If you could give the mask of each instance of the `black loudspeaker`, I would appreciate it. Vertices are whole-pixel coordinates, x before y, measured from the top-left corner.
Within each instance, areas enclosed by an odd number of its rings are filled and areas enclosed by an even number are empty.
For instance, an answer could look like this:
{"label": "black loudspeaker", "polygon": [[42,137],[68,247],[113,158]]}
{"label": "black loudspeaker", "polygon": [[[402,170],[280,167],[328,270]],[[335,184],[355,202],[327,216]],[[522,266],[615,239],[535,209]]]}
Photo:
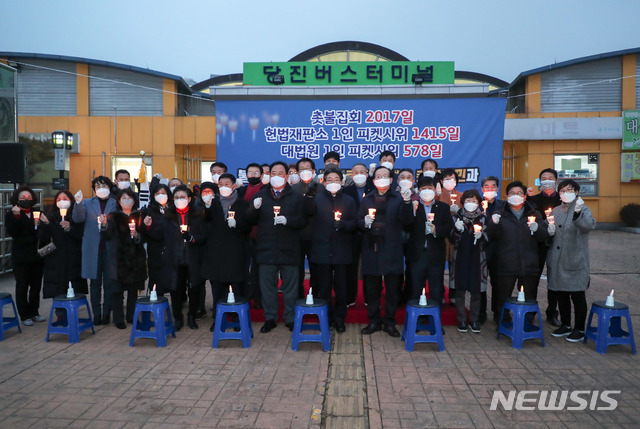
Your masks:
{"label": "black loudspeaker", "polygon": [[24,183],[26,175],[26,166],[25,145],[22,143],[0,143],[0,183]]}

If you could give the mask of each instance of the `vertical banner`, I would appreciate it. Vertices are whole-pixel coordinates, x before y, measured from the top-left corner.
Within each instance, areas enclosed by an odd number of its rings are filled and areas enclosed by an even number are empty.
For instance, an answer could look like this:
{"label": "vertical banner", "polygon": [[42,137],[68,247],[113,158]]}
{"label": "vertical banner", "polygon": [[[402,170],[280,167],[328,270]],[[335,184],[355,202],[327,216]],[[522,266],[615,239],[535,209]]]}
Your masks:
{"label": "vertical banner", "polygon": [[341,100],[216,101],[217,159],[227,164],[233,173],[245,168],[249,162],[269,163],[279,159],[291,164],[304,156],[315,160],[318,169],[323,167],[323,155],[332,150],[341,155],[341,168],[348,169],[357,161],[367,165],[378,161],[379,153],[391,150],[396,156],[395,168],[409,168],[419,171],[421,162],[428,157],[437,160],[440,168],[455,167],[460,177],[460,190],[479,186],[480,180],[487,175],[501,176],[506,98],[472,98],[468,99]]}
{"label": "vertical banner", "polygon": [[640,110],[630,110],[626,111],[623,111],[622,115],[623,125],[623,129],[622,150],[640,150],[640,134],[639,130]]}

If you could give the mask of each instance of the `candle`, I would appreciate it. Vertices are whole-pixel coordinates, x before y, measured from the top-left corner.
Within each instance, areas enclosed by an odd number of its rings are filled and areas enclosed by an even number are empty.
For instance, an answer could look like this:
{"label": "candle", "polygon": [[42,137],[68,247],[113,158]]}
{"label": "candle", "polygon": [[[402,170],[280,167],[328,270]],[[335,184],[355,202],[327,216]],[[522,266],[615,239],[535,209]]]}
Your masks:
{"label": "candle", "polygon": [[[529,225],[535,222],[535,216],[528,216],[528,225]],[[535,234],[534,233],[534,231],[531,231],[531,235]]]}
{"label": "candle", "polygon": [[552,208],[548,208],[548,209],[544,211],[546,217],[548,218],[552,210]]}
{"label": "candle", "polygon": [[33,216],[35,221],[34,224],[36,230],[38,227],[37,221],[38,222],[39,221],[41,212],[39,211],[33,211]]}
{"label": "candle", "polygon": [[273,206],[274,216],[278,216],[281,210],[281,206]]}
{"label": "candle", "polygon": [[129,226],[130,232],[134,232],[136,228],[136,225],[134,220],[131,220],[130,224],[129,222]]}
{"label": "candle", "polygon": [[62,217],[63,221],[65,217],[66,217],[67,211],[69,209],[65,209],[63,208],[58,210],[60,210],[61,219]]}
{"label": "candle", "polygon": [[423,306],[427,305],[426,295],[425,294],[425,288],[423,288],[422,291],[422,293],[419,300],[419,305]]}
{"label": "candle", "polygon": [[452,204],[455,204],[457,196],[458,195],[454,192],[452,192],[450,196],[451,198]]}
{"label": "candle", "polygon": [[231,286],[229,286],[229,291],[227,299],[227,303],[235,303],[235,297]]}
{"label": "candle", "polygon": [[153,289],[150,293],[149,301],[157,301],[157,295],[156,286],[154,283]]}
{"label": "candle", "polygon": [[375,219],[376,209],[374,208],[369,208],[368,210],[368,214],[371,218]]}
{"label": "candle", "polygon": [[181,232],[187,232],[187,230],[188,226],[184,224],[180,225],[180,228]]}
{"label": "candle", "polygon": [[98,215],[100,216],[97,216],[98,229],[99,231],[101,230],[102,216],[103,215]]}
{"label": "candle", "polygon": [[[483,226],[476,224],[473,225],[474,231],[476,233],[477,233],[481,231]],[[474,246],[477,242],[477,238],[475,238],[474,241]]]}
{"label": "candle", "polygon": [[230,219],[234,219],[235,217],[235,211],[228,211],[228,218]]}
{"label": "candle", "polygon": [[488,207],[488,201],[485,200],[481,202],[482,206],[482,207],[485,213],[486,213],[486,211]]}
{"label": "candle", "polygon": [[312,289],[310,286],[308,294],[306,298],[306,302],[304,302],[308,305],[313,305],[314,303],[314,301],[312,293]]}
{"label": "candle", "polygon": [[522,285],[518,294],[517,301],[522,302],[526,301],[525,300],[525,298],[524,289]]}
{"label": "candle", "polygon": [[429,222],[433,222],[435,217],[435,214],[433,213],[428,213],[427,216]]}
{"label": "candle", "polygon": [[336,221],[340,221],[341,219],[342,213],[339,211],[335,211],[334,214],[334,220]]}
{"label": "candle", "polygon": [[609,307],[613,307],[615,305],[614,302],[614,290],[612,289],[610,293],[611,294],[607,296],[606,300],[605,305]]}
{"label": "candle", "polygon": [[548,222],[550,225],[554,225],[554,217],[553,215],[549,215],[547,218]]}

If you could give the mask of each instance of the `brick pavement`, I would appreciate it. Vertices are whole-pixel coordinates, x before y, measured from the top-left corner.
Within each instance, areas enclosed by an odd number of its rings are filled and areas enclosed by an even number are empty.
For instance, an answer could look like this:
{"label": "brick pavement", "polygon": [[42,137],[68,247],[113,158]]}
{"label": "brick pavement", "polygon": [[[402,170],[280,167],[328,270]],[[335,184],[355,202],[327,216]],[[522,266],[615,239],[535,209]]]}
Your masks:
{"label": "brick pavement", "polygon": [[[46,322],[23,328],[22,335],[12,328],[0,344],[0,428],[46,427],[137,428],[150,427],[257,427],[261,428],[316,427],[511,427],[519,424],[528,427],[637,427],[640,423],[638,357],[631,354],[628,346],[611,346],[606,356],[595,353],[593,342],[574,344],[550,336],[551,326],[544,323],[546,347],[542,347],[539,340],[526,341],[523,350],[513,350],[507,337],[495,340],[494,325],[487,321],[481,334],[462,334],[450,327],[445,331],[445,351],[437,353],[435,345],[420,343],[412,354],[405,351],[402,342],[383,333],[361,338],[358,334],[360,326],[352,325],[333,345],[332,353],[323,353],[320,344],[302,343],[298,352],[290,351],[290,334],[283,324],[267,335],[258,333],[260,324],[253,324],[256,335],[251,348],[244,350],[237,341],[222,342],[220,349],[211,349],[210,318],[205,318],[196,332],[185,328],[161,350],[150,340],[137,340],[134,348],[128,346],[130,331],[98,326],[95,336],[83,332],[80,343],[70,345],[65,337],[56,335],[46,344]],[[636,329],[640,326],[640,235],[607,231],[594,231],[591,238],[592,287],[587,293],[588,303],[602,299],[614,287],[616,299],[629,304]],[[521,390],[621,390],[616,411],[519,411],[489,410],[493,390]],[[0,291],[13,292],[13,277],[0,277]],[[545,282],[541,283],[539,301],[543,310],[546,305]],[[48,316],[50,300],[43,300],[40,313]]]}

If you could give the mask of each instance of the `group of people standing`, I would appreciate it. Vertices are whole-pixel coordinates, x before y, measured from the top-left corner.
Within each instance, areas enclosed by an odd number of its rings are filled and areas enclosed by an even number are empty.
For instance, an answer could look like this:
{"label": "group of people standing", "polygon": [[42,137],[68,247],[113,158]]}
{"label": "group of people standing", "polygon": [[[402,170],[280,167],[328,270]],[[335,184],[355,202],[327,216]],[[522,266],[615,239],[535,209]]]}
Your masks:
{"label": "group of people standing", "polygon": [[[214,305],[230,291],[252,300],[252,306],[264,309],[265,322],[260,331],[265,334],[278,326],[278,292],[283,293],[285,326],[293,330],[295,301],[305,295],[305,273],[308,266],[313,295],[329,302],[329,317],[337,333],[344,332],[348,305],[355,302],[361,277],[369,322],[362,330],[363,335],[383,330],[393,337],[400,336],[395,320],[397,305],[426,293],[433,303],[445,305],[445,265],[449,267],[448,300],[457,306],[458,330],[479,332],[487,316],[487,284],[492,286],[491,310],[496,321],[514,286],[523,287],[527,299],[537,299],[538,283],[546,261],[549,294],[548,320],[558,328],[553,334],[576,342],[582,338],[586,316],[585,291],[589,284],[588,232],[596,226],[593,216],[579,196],[580,185],[571,179],[557,183],[557,172],[549,168],[540,173],[541,191],[538,195],[517,180],[506,185],[507,202],[499,200],[500,185],[498,177],[484,177],[480,188],[456,192],[458,177],[454,168],[439,169],[436,160],[423,160],[417,179],[411,169],[394,170],[395,156],[392,152],[381,152],[378,165],[354,164],[348,177],[340,168],[340,155],[331,151],[324,156],[323,174],[316,174],[315,162],[305,157],[290,165],[280,161],[269,164],[250,163],[246,168],[246,183],[228,172],[224,162],[211,164],[211,180],[202,182],[195,192],[175,178],[165,184],[154,177],[150,186],[150,203],[141,210],[127,170],[116,171],[115,183],[103,175],[93,178],[91,185],[96,197],[84,199],[81,192],[58,191],[52,207],[37,218],[33,210],[37,195],[26,185],[15,190],[5,226],[13,239],[13,262],[18,310],[25,326],[45,320],[38,312],[43,273],[45,299],[65,292],[70,282],[76,291],[89,292],[96,325],[113,323],[122,330],[131,323],[138,291],[156,288],[159,295],[170,294],[176,331],[184,327],[183,306],[188,299],[187,327],[197,329],[197,321],[205,315],[206,281],[210,283]],[[42,258],[36,250],[52,241],[57,249]],[[465,306],[467,292],[470,296],[469,318]],[[575,322],[571,322],[571,301],[575,309]],[[383,309],[380,303],[383,289],[385,296]]]}

